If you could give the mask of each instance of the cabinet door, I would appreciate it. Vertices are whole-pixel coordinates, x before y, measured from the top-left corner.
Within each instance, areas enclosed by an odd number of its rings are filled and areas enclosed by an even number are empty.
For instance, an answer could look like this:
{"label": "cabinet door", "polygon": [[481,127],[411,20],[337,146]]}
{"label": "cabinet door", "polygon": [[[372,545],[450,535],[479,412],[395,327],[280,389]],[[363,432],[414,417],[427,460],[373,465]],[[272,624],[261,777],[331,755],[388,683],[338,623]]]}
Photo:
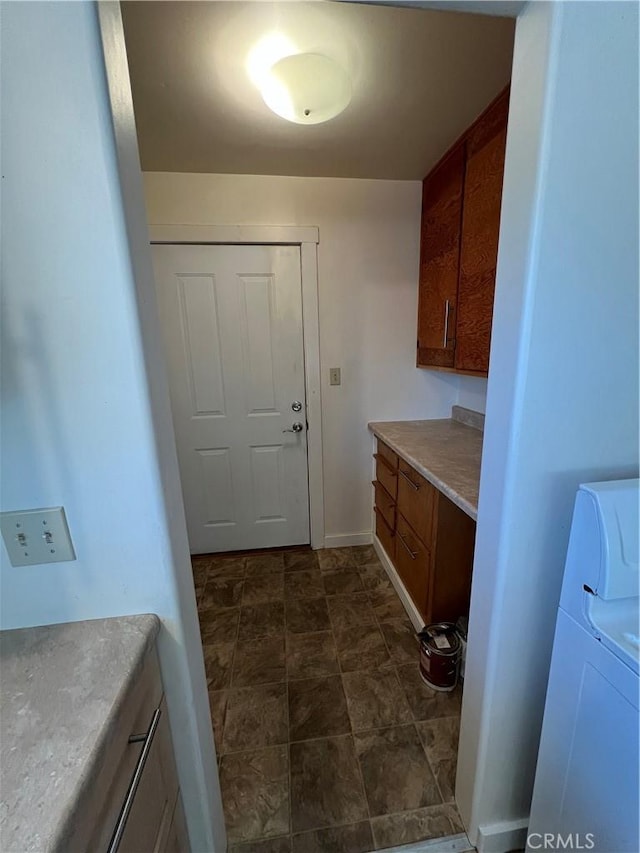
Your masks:
{"label": "cabinet door", "polygon": [[391,498],[395,501],[397,497],[398,458],[396,454],[382,442],[378,440],[378,449],[374,456],[376,460],[376,480],[384,487]]}
{"label": "cabinet door", "polygon": [[436,496],[436,489],[429,482],[402,459],[399,464],[398,491],[397,506],[400,513],[427,547],[431,548],[433,508]]}
{"label": "cabinet door", "polygon": [[459,616],[468,616],[476,530],[476,523],[442,493],[438,492],[437,499],[435,529],[435,546],[429,598],[432,621],[446,621],[455,622]]}
{"label": "cabinet door", "polygon": [[161,704],[162,713],[155,736],[135,797],[119,847],[119,853],[151,853],[162,848],[163,839],[169,831],[178,793],[178,783],[173,758],[173,751],[165,700]]}
{"label": "cabinet door", "polygon": [[396,503],[387,492],[385,488],[377,481],[373,481],[375,493],[375,508],[382,516],[391,530],[395,530],[396,507]]}
{"label": "cabinet door", "polygon": [[395,566],[402,581],[413,602],[427,624],[431,619],[431,609],[429,600],[431,564],[431,552],[418,537],[404,518],[398,512],[397,519]]}
{"label": "cabinet door", "polygon": [[395,541],[396,533],[394,528],[388,523],[379,507],[375,506],[376,526],[376,535],[379,541],[390,560],[395,565],[396,563],[396,545]]}
{"label": "cabinet door", "polygon": [[423,182],[423,196],[421,238],[421,257],[419,289],[417,366],[454,367],[456,308],[458,283],[464,166],[464,143],[452,150],[447,157]]}
{"label": "cabinet door", "polygon": [[507,89],[474,127],[467,138],[467,155],[464,188],[460,258],[460,270],[457,305],[455,355],[455,369],[487,374],[488,370],[499,231],[509,97]]}

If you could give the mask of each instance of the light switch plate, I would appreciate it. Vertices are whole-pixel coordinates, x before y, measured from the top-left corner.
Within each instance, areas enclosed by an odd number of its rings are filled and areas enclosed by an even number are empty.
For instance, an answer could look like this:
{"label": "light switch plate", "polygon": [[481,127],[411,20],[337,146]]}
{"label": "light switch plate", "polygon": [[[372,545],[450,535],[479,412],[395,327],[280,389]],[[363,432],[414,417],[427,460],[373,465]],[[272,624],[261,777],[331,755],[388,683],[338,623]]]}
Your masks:
{"label": "light switch plate", "polygon": [[339,386],[341,383],[341,370],[339,367],[330,368],[330,385],[335,386]]}
{"label": "light switch plate", "polygon": [[7,552],[13,566],[22,566],[75,560],[76,558],[63,507],[39,509],[0,513],[0,527]]}

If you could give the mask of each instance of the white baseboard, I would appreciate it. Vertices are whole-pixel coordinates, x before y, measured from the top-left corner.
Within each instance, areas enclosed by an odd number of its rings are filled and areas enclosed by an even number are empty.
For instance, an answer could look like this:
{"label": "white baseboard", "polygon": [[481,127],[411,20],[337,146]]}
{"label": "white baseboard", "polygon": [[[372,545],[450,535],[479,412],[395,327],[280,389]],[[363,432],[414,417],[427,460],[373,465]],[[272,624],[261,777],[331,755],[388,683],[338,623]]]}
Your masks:
{"label": "white baseboard", "polygon": [[516,821],[502,822],[478,827],[476,846],[478,853],[507,853],[526,849],[526,843],[529,818],[524,818]]}
{"label": "white baseboard", "polygon": [[373,539],[373,546],[399,597],[415,630],[420,632],[425,626],[424,620],[413,602],[396,570],[378,538],[374,534]]}
{"label": "white baseboard", "polygon": [[368,530],[359,533],[343,534],[325,535],[324,540],[324,548],[350,547],[355,546],[372,544],[372,531]]}

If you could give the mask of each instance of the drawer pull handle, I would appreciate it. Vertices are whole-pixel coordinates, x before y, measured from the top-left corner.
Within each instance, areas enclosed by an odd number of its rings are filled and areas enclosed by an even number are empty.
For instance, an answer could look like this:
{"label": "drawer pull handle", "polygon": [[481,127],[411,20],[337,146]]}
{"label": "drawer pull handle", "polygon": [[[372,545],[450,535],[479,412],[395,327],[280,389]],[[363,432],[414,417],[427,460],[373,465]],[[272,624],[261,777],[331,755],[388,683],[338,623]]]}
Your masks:
{"label": "drawer pull handle", "polygon": [[409,484],[415,491],[420,491],[420,484],[416,484],[401,468],[399,471],[401,475]]}
{"label": "drawer pull handle", "polygon": [[382,485],[377,481],[372,481],[372,485],[373,485],[376,491],[376,495],[379,488],[383,490],[383,496],[386,501],[389,508],[395,508],[396,503],[388,494]]}
{"label": "drawer pull handle", "polygon": [[445,350],[448,346],[448,330],[450,310],[450,304],[449,300],[446,300],[445,303],[444,331],[443,338],[443,347]]}
{"label": "drawer pull handle", "polygon": [[388,531],[390,536],[394,537],[396,533],[389,524],[380,510],[377,506],[374,506],[374,510],[376,514],[384,524]]}
{"label": "drawer pull handle", "polygon": [[143,742],[144,744],[134,770],[116,826],[108,848],[108,853],[116,853],[120,845],[141,779],[143,771],[152,747],[154,737],[157,730],[162,710],[158,707],[154,712],[147,733],[140,735],[134,735],[129,738],[129,743]]}
{"label": "drawer pull handle", "polygon": [[416,560],[418,552],[413,552],[401,534],[396,530],[398,538],[410,556],[412,560]]}
{"label": "drawer pull handle", "polygon": [[381,454],[375,452],[374,457],[377,461],[382,462],[385,467],[396,477],[397,471],[389,461]]}

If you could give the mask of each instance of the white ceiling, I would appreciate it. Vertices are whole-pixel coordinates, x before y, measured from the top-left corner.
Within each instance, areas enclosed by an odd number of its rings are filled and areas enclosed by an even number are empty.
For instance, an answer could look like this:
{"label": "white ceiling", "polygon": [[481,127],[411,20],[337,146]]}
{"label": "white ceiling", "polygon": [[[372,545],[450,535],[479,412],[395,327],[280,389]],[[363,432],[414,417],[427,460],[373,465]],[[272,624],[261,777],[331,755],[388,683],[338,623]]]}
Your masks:
{"label": "white ceiling", "polygon": [[[514,25],[512,19],[460,13],[329,2],[152,2],[123,2],[122,6],[142,163],[145,171],[165,171],[409,179],[421,179],[457,137],[510,79]],[[339,62],[350,74],[353,86],[352,102],[343,114],[323,125],[303,126],[289,123],[269,111],[247,73],[246,62],[253,47],[274,34],[289,40],[297,51],[322,52]]]}

